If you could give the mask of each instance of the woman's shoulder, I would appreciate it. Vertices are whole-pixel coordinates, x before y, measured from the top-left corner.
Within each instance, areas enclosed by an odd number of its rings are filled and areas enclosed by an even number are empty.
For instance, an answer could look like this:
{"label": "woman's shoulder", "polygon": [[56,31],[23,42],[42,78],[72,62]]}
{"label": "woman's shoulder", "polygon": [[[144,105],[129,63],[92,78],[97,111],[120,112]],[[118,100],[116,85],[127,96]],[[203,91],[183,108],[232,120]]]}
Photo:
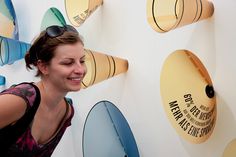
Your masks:
{"label": "woman's shoulder", "polygon": [[22,98],[26,101],[28,107],[31,107],[37,99],[40,100],[40,93],[38,87],[33,83],[27,82],[23,82],[21,83],[12,85],[11,87],[5,90],[0,93],[1,95],[4,94],[12,94],[18,96]]}

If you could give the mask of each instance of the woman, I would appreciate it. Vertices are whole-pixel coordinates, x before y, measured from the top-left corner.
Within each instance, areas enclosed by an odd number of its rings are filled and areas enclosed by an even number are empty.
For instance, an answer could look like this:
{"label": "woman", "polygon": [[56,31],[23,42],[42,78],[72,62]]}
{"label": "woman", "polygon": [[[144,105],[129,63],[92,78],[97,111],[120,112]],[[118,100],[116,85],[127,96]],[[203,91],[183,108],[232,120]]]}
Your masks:
{"label": "woman", "polygon": [[25,82],[11,87],[0,93],[0,141],[5,140],[5,142],[0,142],[1,144],[0,148],[2,153],[0,156],[13,156],[47,157],[51,156],[67,127],[71,125],[71,120],[73,116],[74,112],[73,106],[69,103],[69,99],[65,98],[66,94],[71,91],[80,91],[82,80],[86,73],[84,45],[78,33],[74,27],[67,25],[63,27],[57,26],[49,26],[46,30],[41,32],[39,36],[34,42],[25,56],[25,60],[27,69],[37,69],[36,76],[40,76],[40,82],[30,83]]}

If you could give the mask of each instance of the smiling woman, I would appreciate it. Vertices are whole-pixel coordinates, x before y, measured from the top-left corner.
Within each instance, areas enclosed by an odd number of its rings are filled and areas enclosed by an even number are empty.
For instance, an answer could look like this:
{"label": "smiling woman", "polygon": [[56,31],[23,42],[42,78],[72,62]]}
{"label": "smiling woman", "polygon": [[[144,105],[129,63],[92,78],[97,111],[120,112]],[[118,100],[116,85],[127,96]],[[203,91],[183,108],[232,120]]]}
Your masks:
{"label": "smiling woman", "polygon": [[62,137],[67,127],[71,125],[71,120],[74,114],[74,110],[70,99],[65,97],[68,92],[80,90],[82,80],[86,73],[85,57],[83,43],[77,31],[74,27],[67,25],[62,27],[53,25],[41,32],[28,51],[25,56],[25,60],[27,69],[37,69],[36,76],[40,77],[39,82],[24,82],[13,86],[1,92],[0,96],[0,148],[1,156],[27,156],[51,156],[51,155]]}

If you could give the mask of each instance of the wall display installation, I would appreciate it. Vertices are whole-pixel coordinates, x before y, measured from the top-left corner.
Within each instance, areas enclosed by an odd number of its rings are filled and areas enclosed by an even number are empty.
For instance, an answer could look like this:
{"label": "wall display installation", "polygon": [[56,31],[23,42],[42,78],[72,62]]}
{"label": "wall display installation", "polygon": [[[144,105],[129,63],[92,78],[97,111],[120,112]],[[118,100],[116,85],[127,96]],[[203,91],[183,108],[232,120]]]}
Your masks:
{"label": "wall display installation", "polygon": [[87,116],[84,126],[83,135],[83,156],[86,157],[139,157],[139,154],[135,139],[130,128],[128,123],[123,115],[119,109],[115,105],[108,101],[100,101],[92,108]]}
{"label": "wall display installation", "polygon": [[149,23],[154,30],[158,32],[167,32],[174,29],[205,19],[212,16],[214,11],[214,8],[213,3],[207,0],[147,0],[147,19]]}
{"label": "wall display installation", "polygon": [[[198,57],[192,51],[181,49],[170,54],[166,59],[162,67],[160,75],[160,91],[164,109],[167,117],[175,130],[182,138],[192,143],[203,143],[211,137],[215,127],[217,116],[217,103],[212,81],[205,67]],[[139,157],[139,153],[136,142],[128,123],[122,113],[115,105],[108,101],[101,101],[94,105],[88,114],[83,129],[83,139],[82,144],[84,157],[109,157],[113,156],[128,157]],[[214,12],[214,6],[212,2],[208,0],[147,0],[146,12],[147,14],[147,20],[152,29],[160,33],[164,33],[208,18],[212,16]],[[20,41],[17,21],[14,9],[11,0],[0,0],[0,67],[8,64],[12,64],[16,61],[23,58],[26,52],[30,48],[30,44]],[[128,71],[128,60],[85,48],[87,72],[82,82],[82,88],[86,88],[120,74]],[[65,0],[65,9],[68,20],[73,26],[77,27],[81,26],[94,11],[103,4],[103,0]],[[47,26],[56,25],[62,26],[67,24],[61,12],[54,7],[47,10],[42,20],[40,30],[44,30]],[[222,157],[231,157],[235,156],[236,140],[232,140],[226,147]],[[5,85],[6,78],[0,74],[0,86]]]}
{"label": "wall display installation", "polygon": [[168,56],[163,65],[161,73],[160,84],[161,94],[165,111],[169,120],[178,133],[185,139],[193,143],[201,143],[207,140],[213,132],[216,120],[217,109],[216,106],[216,99],[211,79],[206,69],[197,56],[196,56],[191,52],[187,50],[177,50]]}
{"label": "wall display installation", "polygon": [[93,85],[97,83],[105,80],[115,76],[119,74],[124,73],[128,70],[128,61],[125,59],[120,58],[108,55],[98,52],[87,49],[85,49],[85,53],[86,59],[85,63],[87,67],[87,72],[82,82],[82,88],[86,88]]}
{"label": "wall display installation", "polygon": [[73,25],[77,27],[81,25],[97,8],[98,7],[103,4],[103,0],[65,0],[65,7],[68,18],[72,24]]}

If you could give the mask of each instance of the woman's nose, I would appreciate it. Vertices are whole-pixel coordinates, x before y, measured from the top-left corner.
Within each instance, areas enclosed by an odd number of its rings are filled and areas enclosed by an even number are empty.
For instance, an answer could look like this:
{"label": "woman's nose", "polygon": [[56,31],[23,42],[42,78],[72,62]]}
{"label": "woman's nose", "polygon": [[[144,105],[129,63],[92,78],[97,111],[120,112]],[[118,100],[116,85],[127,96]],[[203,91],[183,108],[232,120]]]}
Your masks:
{"label": "woman's nose", "polygon": [[87,69],[85,64],[79,64],[81,63],[77,64],[76,65],[74,69],[74,71],[75,73],[84,74],[86,73]]}

